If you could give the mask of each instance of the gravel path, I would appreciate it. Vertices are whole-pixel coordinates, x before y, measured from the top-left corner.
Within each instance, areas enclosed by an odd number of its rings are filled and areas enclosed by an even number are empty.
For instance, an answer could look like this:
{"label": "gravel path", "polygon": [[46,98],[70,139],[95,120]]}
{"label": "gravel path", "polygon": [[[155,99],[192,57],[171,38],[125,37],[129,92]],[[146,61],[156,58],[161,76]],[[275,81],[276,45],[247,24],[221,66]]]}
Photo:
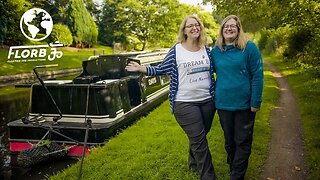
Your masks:
{"label": "gravel path", "polygon": [[263,171],[261,175],[261,179],[274,180],[302,180],[307,179],[307,169],[306,164],[304,158],[304,143],[302,134],[301,121],[299,110],[292,92],[286,80],[278,70],[269,62],[265,62],[270,69],[276,79],[280,93],[277,106],[275,108],[272,113],[270,122],[272,127],[272,136],[269,151],[269,155]]}

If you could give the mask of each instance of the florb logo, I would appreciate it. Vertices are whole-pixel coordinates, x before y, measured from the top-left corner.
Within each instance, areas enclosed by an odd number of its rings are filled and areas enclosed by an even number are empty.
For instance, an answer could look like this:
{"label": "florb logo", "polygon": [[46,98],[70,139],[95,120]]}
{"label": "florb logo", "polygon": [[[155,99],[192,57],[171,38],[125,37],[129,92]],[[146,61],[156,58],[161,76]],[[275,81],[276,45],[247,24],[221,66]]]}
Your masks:
{"label": "florb logo", "polygon": [[[32,41],[41,41],[47,38],[51,34],[53,27],[53,22],[52,18],[49,13],[42,9],[38,8],[32,8],[24,13],[20,21],[20,29],[23,35],[28,39]],[[8,57],[8,62],[22,62],[39,61],[43,61],[47,60],[52,61],[56,58],[61,58],[63,54],[62,51],[58,51],[56,47],[60,47],[64,46],[58,42],[55,42],[56,44],[53,43],[41,45],[21,46],[11,46],[9,50]]]}
{"label": "florb logo", "polygon": [[38,8],[34,8],[25,12],[22,17],[20,21],[20,28],[23,35],[27,38],[33,41],[39,41],[43,40],[49,36],[52,31],[53,26],[53,22],[51,17],[49,13],[48,14],[45,10]]}

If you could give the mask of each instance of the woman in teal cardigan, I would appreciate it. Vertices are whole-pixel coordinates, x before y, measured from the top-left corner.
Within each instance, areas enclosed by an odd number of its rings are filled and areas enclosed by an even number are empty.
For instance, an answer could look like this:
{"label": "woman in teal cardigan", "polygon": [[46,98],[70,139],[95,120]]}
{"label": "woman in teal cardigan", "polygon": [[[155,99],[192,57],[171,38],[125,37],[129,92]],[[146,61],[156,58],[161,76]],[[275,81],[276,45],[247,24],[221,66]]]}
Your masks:
{"label": "woman in teal cardigan", "polygon": [[211,52],[211,55],[216,73],[215,100],[215,104],[219,115],[221,125],[224,132],[225,142],[225,148],[227,152],[227,162],[230,167],[230,174],[231,180],[240,179],[244,179],[245,174],[248,166],[248,161],[251,151],[255,114],[259,110],[262,100],[263,80],[264,82],[263,71],[263,64],[261,55],[256,45],[245,37],[240,20],[236,15],[230,15],[225,18],[221,25],[219,36],[214,47]]}

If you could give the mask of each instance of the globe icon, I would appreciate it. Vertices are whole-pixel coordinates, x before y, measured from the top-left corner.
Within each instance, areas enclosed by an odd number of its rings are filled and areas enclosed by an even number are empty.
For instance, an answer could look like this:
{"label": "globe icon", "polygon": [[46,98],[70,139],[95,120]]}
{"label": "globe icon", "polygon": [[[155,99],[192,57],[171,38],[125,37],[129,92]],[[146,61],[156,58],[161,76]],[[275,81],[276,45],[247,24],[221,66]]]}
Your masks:
{"label": "globe icon", "polygon": [[43,40],[49,36],[52,31],[53,26],[53,22],[51,17],[49,13],[42,9],[38,8],[32,8],[24,13],[20,21],[20,28],[23,35],[27,38],[33,41],[39,41]]}

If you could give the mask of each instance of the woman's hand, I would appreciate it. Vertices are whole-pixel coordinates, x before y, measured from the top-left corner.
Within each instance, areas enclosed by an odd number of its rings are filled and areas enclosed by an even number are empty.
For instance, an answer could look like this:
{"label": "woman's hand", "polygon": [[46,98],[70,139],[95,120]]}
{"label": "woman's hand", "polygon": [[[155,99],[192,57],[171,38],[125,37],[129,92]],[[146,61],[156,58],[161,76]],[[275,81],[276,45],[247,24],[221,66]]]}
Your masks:
{"label": "woman's hand", "polygon": [[144,66],[139,65],[138,63],[134,61],[130,61],[126,67],[125,66],[125,70],[129,71],[130,72],[139,72],[146,73],[147,71],[146,72],[146,67]]}
{"label": "woman's hand", "polygon": [[251,107],[251,112],[256,112],[260,110],[257,108]]}

